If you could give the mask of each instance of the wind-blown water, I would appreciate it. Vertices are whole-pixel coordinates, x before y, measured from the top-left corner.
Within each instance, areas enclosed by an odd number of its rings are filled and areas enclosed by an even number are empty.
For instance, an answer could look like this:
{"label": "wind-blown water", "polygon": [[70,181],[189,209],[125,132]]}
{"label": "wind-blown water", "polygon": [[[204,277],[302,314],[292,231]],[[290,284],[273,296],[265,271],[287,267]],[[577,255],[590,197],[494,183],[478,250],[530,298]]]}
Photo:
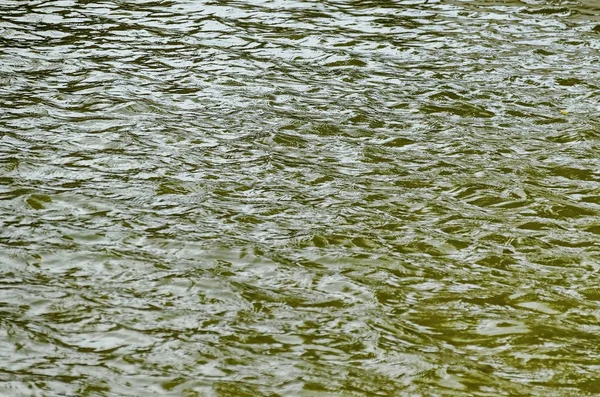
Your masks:
{"label": "wind-blown water", "polygon": [[220,1],[0,1],[0,395],[15,396],[590,396],[600,394],[600,161],[600,5],[592,0]]}

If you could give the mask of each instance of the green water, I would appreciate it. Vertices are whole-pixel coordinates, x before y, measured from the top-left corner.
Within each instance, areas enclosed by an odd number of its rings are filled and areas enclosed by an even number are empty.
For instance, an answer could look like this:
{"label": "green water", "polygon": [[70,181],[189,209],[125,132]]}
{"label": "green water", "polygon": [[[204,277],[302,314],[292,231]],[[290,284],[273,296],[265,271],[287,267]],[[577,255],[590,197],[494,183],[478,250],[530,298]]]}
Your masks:
{"label": "green water", "polygon": [[590,0],[266,1],[0,0],[0,396],[600,396],[600,3]]}

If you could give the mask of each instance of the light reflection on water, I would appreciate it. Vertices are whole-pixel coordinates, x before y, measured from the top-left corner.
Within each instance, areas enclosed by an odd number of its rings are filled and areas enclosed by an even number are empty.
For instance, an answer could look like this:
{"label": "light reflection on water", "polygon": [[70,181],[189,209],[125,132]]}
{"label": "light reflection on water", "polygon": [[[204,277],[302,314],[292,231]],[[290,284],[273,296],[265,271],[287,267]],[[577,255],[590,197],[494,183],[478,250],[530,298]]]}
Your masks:
{"label": "light reflection on water", "polygon": [[598,207],[600,203],[598,72],[600,9],[590,1],[448,1],[100,2],[0,2],[0,262],[2,271],[0,341],[2,392],[7,395],[205,396],[498,395],[582,396],[599,394],[598,373]]}

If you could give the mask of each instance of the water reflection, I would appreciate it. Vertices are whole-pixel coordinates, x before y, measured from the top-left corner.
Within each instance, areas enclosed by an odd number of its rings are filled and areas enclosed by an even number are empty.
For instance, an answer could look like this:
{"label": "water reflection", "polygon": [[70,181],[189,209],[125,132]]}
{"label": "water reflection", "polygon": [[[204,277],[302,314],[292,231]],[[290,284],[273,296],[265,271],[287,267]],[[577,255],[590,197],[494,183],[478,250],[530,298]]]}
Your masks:
{"label": "water reflection", "polygon": [[298,395],[538,395],[597,395],[597,312],[599,170],[595,160],[598,149],[598,7],[592,2],[483,1],[161,2],[4,1],[0,18],[0,178],[1,308],[2,393],[9,395],[213,395],[217,396]]}

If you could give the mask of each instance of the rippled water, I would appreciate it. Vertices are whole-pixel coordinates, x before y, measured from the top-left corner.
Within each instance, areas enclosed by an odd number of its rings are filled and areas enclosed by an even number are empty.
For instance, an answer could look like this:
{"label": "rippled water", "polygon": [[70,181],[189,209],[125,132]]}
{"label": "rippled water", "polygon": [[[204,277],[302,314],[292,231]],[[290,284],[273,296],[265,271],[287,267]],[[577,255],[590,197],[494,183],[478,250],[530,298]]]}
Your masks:
{"label": "rippled water", "polygon": [[223,1],[16,1],[0,0],[0,394],[10,396],[584,396],[600,394],[600,89],[600,3],[591,0]]}

